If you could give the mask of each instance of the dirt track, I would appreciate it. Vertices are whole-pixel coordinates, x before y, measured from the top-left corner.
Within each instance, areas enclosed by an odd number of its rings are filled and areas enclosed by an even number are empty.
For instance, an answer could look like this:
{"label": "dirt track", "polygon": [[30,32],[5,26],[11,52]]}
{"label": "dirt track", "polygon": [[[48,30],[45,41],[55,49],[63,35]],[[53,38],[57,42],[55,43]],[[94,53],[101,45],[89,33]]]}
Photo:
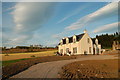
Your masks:
{"label": "dirt track", "polygon": [[91,56],[86,55],[88,56],[78,57],[78,58],[73,60],[72,58],[72,60],[68,60],[56,61],[52,62],[40,63],[31,67],[28,69],[10,78],[59,78],[59,71],[61,70],[61,66],[62,67],[65,65],[75,61],[91,60],[96,60],[111,59],[117,59],[117,57],[113,57],[116,55],[89,55]]}

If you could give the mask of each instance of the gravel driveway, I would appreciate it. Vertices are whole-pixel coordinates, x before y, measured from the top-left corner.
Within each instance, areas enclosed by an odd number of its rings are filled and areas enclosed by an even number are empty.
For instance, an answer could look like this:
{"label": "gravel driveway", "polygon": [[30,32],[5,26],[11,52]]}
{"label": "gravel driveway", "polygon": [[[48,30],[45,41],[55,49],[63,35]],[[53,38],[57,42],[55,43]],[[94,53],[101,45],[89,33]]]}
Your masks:
{"label": "gravel driveway", "polygon": [[61,67],[72,62],[76,61],[91,60],[96,60],[111,59],[117,59],[117,57],[113,57],[116,55],[89,55],[85,56],[78,56],[77,59],[66,60],[56,61],[50,62],[40,63],[35,65],[20,73],[11,77],[12,78],[59,78],[59,72],[61,69]]}

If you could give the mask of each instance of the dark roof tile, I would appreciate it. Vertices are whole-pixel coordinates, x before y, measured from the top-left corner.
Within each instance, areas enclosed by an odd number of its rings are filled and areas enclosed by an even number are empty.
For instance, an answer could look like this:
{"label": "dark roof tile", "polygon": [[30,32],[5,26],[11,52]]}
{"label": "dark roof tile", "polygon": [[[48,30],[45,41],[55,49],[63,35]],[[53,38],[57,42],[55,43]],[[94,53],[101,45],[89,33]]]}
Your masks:
{"label": "dark roof tile", "polygon": [[82,36],[83,38],[84,33],[82,34],[76,35],[77,41],[81,40]]}
{"label": "dark roof tile", "polygon": [[[83,37],[84,33],[82,34],[76,35],[77,41],[78,41]],[[73,37],[68,37],[69,41],[69,43],[72,43],[73,41]],[[66,39],[61,39],[63,40],[63,44],[66,44]]]}

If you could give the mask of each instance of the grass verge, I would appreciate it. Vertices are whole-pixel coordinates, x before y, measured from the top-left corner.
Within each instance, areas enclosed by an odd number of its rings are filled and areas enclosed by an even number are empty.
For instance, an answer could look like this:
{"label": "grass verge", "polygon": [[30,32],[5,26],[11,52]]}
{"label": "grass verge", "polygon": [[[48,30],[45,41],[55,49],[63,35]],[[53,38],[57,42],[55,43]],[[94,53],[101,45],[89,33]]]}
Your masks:
{"label": "grass verge", "polygon": [[6,61],[2,61],[2,66],[7,66],[13,63],[18,62],[24,60],[33,59],[31,58],[24,58],[22,59],[12,60]]}

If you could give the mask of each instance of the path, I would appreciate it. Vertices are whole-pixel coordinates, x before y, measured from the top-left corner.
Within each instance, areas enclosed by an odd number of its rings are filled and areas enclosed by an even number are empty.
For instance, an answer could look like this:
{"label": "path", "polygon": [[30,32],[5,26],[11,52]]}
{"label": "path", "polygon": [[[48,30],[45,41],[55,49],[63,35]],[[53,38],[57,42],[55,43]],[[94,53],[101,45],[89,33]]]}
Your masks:
{"label": "path", "polygon": [[20,73],[10,78],[59,78],[59,75],[58,74],[61,69],[61,67],[72,62],[76,61],[91,60],[95,60],[110,59],[117,59],[117,57],[113,57],[116,55],[94,55],[90,56],[79,57],[76,59],[66,60],[56,61],[50,62],[40,63],[35,65]]}

